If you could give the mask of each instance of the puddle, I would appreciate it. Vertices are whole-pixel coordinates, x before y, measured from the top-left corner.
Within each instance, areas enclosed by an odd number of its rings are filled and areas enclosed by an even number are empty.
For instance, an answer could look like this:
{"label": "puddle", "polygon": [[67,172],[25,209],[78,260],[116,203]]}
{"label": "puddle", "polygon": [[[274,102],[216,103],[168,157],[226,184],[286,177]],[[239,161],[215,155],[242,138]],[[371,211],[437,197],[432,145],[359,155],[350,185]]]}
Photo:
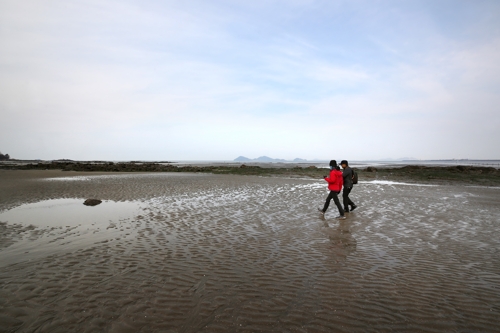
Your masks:
{"label": "puddle", "polygon": [[91,179],[90,177],[82,176],[70,176],[68,177],[60,177],[50,178],[42,179],[45,181],[90,181]]}
{"label": "puddle", "polygon": [[59,253],[79,249],[103,242],[107,242],[117,239],[128,237],[135,237],[137,233],[131,226],[136,217],[140,218],[144,211],[146,204],[139,202],[124,202],[104,201],[96,206],[83,206],[84,199],[55,199],[20,206],[0,213],[0,222],[7,224],[4,238],[0,247],[0,267]]}
{"label": "puddle", "polygon": [[87,206],[83,205],[84,199],[54,199],[31,204],[26,204],[0,213],[0,221],[14,224],[31,225],[38,227],[64,227],[89,226],[106,223],[113,221],[117,221],[124,218],[128,218],[139,212],[144,205],[139,202],[124,202],[104,201],[100,204],[96,206]]}
{"label": "puddle", "polygon": [[414,186],[429,187],[433,187],[438,185],[423,184],[409,183],[391,181],[379,180],[374,180],[372,181],[359,181],[360,184],[366,184],[385,185],[399,185]]}
{"label": "puddle", "polygon": [[39,179],[39,181],[48,182],[54,182],[62,181],[60,182],[69,181],[90,181],[99,180],[122,179],[131,179],[140,177],[143,178],[172,178],[174,177],[179,178],[186,177],[188,174],[190,178],[197,177],[206,177],[208,174],[185,173],[179,172],[177,173],[138,173],[120,174],[100,175],[78,176],[73,176],[69,175],[65,177],[59,177],[47,178]]}

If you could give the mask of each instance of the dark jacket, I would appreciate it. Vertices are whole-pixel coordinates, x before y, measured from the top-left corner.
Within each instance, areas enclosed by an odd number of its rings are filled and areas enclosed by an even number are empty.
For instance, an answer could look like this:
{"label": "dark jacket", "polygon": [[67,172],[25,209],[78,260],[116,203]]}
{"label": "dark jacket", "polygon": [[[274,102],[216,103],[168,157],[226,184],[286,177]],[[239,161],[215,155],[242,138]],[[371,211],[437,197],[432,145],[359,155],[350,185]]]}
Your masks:
{"label": "dark jacket", "polygon": [[343,179],[344,187],[347,188],[351,188],[353,187],[353,183],[352,179],[353,177],[353,173],[352,169],[348,166],[343,170],[342,175],[343,173]]}

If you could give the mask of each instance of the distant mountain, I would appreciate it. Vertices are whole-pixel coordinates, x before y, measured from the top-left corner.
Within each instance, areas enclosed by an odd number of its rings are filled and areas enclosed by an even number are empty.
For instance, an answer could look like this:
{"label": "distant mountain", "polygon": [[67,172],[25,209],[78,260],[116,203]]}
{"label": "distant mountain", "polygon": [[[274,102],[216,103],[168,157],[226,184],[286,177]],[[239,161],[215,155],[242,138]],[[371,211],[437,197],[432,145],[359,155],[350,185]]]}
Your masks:
{"label": "distant mountain", "polygon": [[286,160],[282,159],[277,159],[271,158],[267,156],[261,156],[253,160],[259,162],[286,162]]}
{"label": "distant mountain", "polygon": [[252,160],[248,158],[243,156],[240,156],[235,159],[234,160],[234,161],[239,162],[247,162],[252,161]]}
{"label": "distant mountain", "polygon": [[296,158],[292,161],[295,162],[307,162],[307,160],[306,159]]}

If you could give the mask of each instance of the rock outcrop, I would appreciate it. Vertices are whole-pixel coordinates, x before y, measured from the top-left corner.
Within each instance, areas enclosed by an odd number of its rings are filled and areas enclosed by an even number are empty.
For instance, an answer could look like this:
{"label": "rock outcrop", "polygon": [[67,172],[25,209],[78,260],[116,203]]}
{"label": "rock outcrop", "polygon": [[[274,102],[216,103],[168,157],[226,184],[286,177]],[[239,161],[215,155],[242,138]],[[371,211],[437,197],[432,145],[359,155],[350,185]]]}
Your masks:
{"label": "rock outcrop", "polygon": [[103,202],[102,201],[97,199],[86,199],[83,204],[87,206],[94,206],[98,205]]}

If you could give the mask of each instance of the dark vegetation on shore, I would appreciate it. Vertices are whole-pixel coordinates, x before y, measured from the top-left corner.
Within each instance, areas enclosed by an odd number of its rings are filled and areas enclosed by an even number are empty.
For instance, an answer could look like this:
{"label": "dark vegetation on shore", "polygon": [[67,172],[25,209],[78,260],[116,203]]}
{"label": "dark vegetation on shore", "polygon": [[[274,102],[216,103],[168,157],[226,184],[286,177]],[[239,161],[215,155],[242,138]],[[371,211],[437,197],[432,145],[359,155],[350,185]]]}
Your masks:
{"label": "dark vegetation on shore", "polygon": [[[170,164],[127,162],[120,163],[106,162],[92,162],[54,161],[50,163],[12,164],[0,164],[0,169],[15,170],[55,170],[87,172],[195,172],[221,174],[276,176],[321,178],[328,173],[329,169],[323,169],[312,166],[304,167],[297,166],[286,168],[251,166],[244,165],[238,166],[177,166]],[[490,167],[462,166],[448,166],[444,167],[434,166],[427,166],[409,165],[404,167],[386,168],[378,168],[370,167],[362,169],[353,168],[358,172],[359,180],[387,180],[426,183],[462,183],[489,186],[500,186],[500,170]]]}
{"label": "dark vegetation on shore", "polygon": [[474,185],[491,186],[500,186],[500,170],[492,167],[466,166],[459,165],[457,166],[431,166],[409,165],[398,168],[366,168],[369,169],[376,169],[371,172],[364,171],[360,172],[360,179],[374,179],[400,181],[408,181],[422,183],[436,183],[440,184],[451,183],[462,183]]}

